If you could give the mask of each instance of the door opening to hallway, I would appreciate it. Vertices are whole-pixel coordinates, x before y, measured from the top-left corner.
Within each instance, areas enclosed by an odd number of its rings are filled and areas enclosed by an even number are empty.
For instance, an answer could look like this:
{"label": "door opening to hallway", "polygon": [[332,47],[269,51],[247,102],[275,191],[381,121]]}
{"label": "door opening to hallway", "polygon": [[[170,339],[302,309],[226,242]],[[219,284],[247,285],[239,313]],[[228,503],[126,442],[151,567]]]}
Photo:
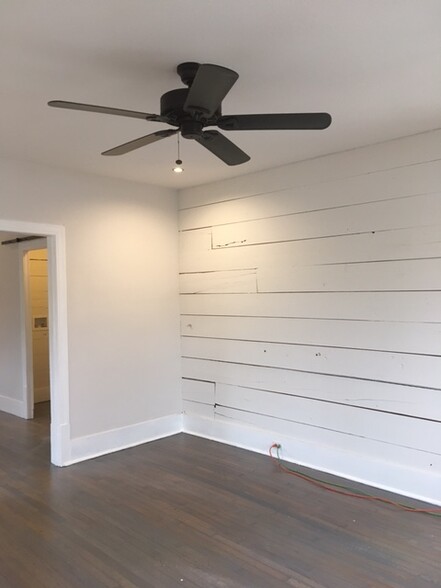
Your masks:
{"label": "door opening to hallway", "polygon": [[[65,231],[63,226],[25,221],[0,219],[0,269],[2,275],[0,289],[0,411],[25,419],[40,419],[42,414],[50,449],[50,460],[53,465],[64,466],[71,462],[68,361],[66,256]],[[16,420],[18,428],[23,426]]]}
{"label": "door opening to hallway", "polygon": [[31,340],[27,345],[28,353],[30,353],[29,364],[29,374],[33,376],[29,382],[33,392],[33,401],[30,408],[33,413],[33,405],[50,401],[49,337],[49,314],[48,291],[48,253],[47,248],[29,250],[24,256],[24,273],[27,283],[25,287],[27,294],[27,310],[26,314],[28,324],[27,333]]}

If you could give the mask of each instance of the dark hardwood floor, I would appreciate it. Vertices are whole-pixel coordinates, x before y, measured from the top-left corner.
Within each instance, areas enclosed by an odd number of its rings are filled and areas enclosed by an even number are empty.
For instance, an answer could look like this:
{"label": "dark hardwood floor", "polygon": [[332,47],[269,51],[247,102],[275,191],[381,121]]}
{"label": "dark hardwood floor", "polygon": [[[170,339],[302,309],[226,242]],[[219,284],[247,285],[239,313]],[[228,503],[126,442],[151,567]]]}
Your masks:
{"label": "dark hardwood floor", "polygon": [[278,471],[267,457],[183,434],[65,468],[57,468],[49,464],[49,430],[47,406],[38,406],[34,421],[26,421],[0,412],[0,588],[166,588],[179,586],[205,588],[433,588],[441,585],[441,519],[397,511],[387,506],[354,500],[328,493]]}

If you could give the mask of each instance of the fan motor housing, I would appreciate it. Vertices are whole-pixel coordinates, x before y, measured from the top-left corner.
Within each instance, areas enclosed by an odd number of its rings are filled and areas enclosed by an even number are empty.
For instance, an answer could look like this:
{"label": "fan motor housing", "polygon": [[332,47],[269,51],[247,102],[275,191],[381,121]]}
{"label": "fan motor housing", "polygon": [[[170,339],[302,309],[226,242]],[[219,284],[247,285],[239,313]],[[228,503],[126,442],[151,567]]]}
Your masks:
{"label": "fan motor housing", "polygon": [[184,106],[189,90],[187,87],[173,90],[167,92],[161,96],[160,105],[161,116],[167,118],[170,123],[180,127],[182,136],[186,138],[193,139],[200,136],[204,127],[211,125],[215,125],[217,120],[221,115],[221,108],[219,107],[215,114],[209,119],[205,119],[202,115],[198,117],[193,116],[189,113],[184,111]]}
{"label": "fan motor housing", "polygon": [[161,96],[160,105],[160,111],[161,115],[168,118],[177,120],[185,115],[183,108],[186,99],[188,94],[188,88],[184,88],[180,89],[172,90],[167,92]]}
{"label": "fan motor housing", "polygon": [[200,64],[196,62],[185,62],[177,65],[177,72],[181,79],[184,84],[188,86],[191,86],[199,68]]}

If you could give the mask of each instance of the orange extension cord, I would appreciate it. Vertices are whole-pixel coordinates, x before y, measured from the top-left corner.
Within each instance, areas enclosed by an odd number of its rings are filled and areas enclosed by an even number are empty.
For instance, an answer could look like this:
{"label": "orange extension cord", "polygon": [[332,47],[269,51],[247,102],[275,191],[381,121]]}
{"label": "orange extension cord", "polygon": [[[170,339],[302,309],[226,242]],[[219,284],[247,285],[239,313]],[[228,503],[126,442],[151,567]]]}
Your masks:
{"label": "orange extension cord", "polygon": [[[275,443],[269,447],[269,456],[281,472],[292,475],[308,482],[319,488],[338,494],[345,496],[372,501],[379,502],[390,505],[407,512],[413,512],[429,514],[433,516],[441,517],[441,508],[435,508],[431,509],[423,508],[414,508],[388,499],[366,494],[360,491],[352,492],[346,487],[331,483],[323,482],[311,476],[298,472],[283,465],[279,454],[280,444]],[[272,454],[275,448],[277,457]]]}

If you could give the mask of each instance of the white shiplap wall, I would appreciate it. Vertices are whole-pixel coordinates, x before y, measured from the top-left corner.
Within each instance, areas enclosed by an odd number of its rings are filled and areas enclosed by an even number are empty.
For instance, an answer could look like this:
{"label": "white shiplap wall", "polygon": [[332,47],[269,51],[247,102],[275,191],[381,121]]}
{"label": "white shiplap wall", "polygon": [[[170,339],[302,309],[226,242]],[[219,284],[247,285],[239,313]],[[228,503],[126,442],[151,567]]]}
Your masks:
{"label": "white shiplap wall", "polygon": [[441,131],[435,131],[182,191],[180,197],[183,387],[186,431],[265,452],[272,441],[279,441],[287,459],[441,504]]}

